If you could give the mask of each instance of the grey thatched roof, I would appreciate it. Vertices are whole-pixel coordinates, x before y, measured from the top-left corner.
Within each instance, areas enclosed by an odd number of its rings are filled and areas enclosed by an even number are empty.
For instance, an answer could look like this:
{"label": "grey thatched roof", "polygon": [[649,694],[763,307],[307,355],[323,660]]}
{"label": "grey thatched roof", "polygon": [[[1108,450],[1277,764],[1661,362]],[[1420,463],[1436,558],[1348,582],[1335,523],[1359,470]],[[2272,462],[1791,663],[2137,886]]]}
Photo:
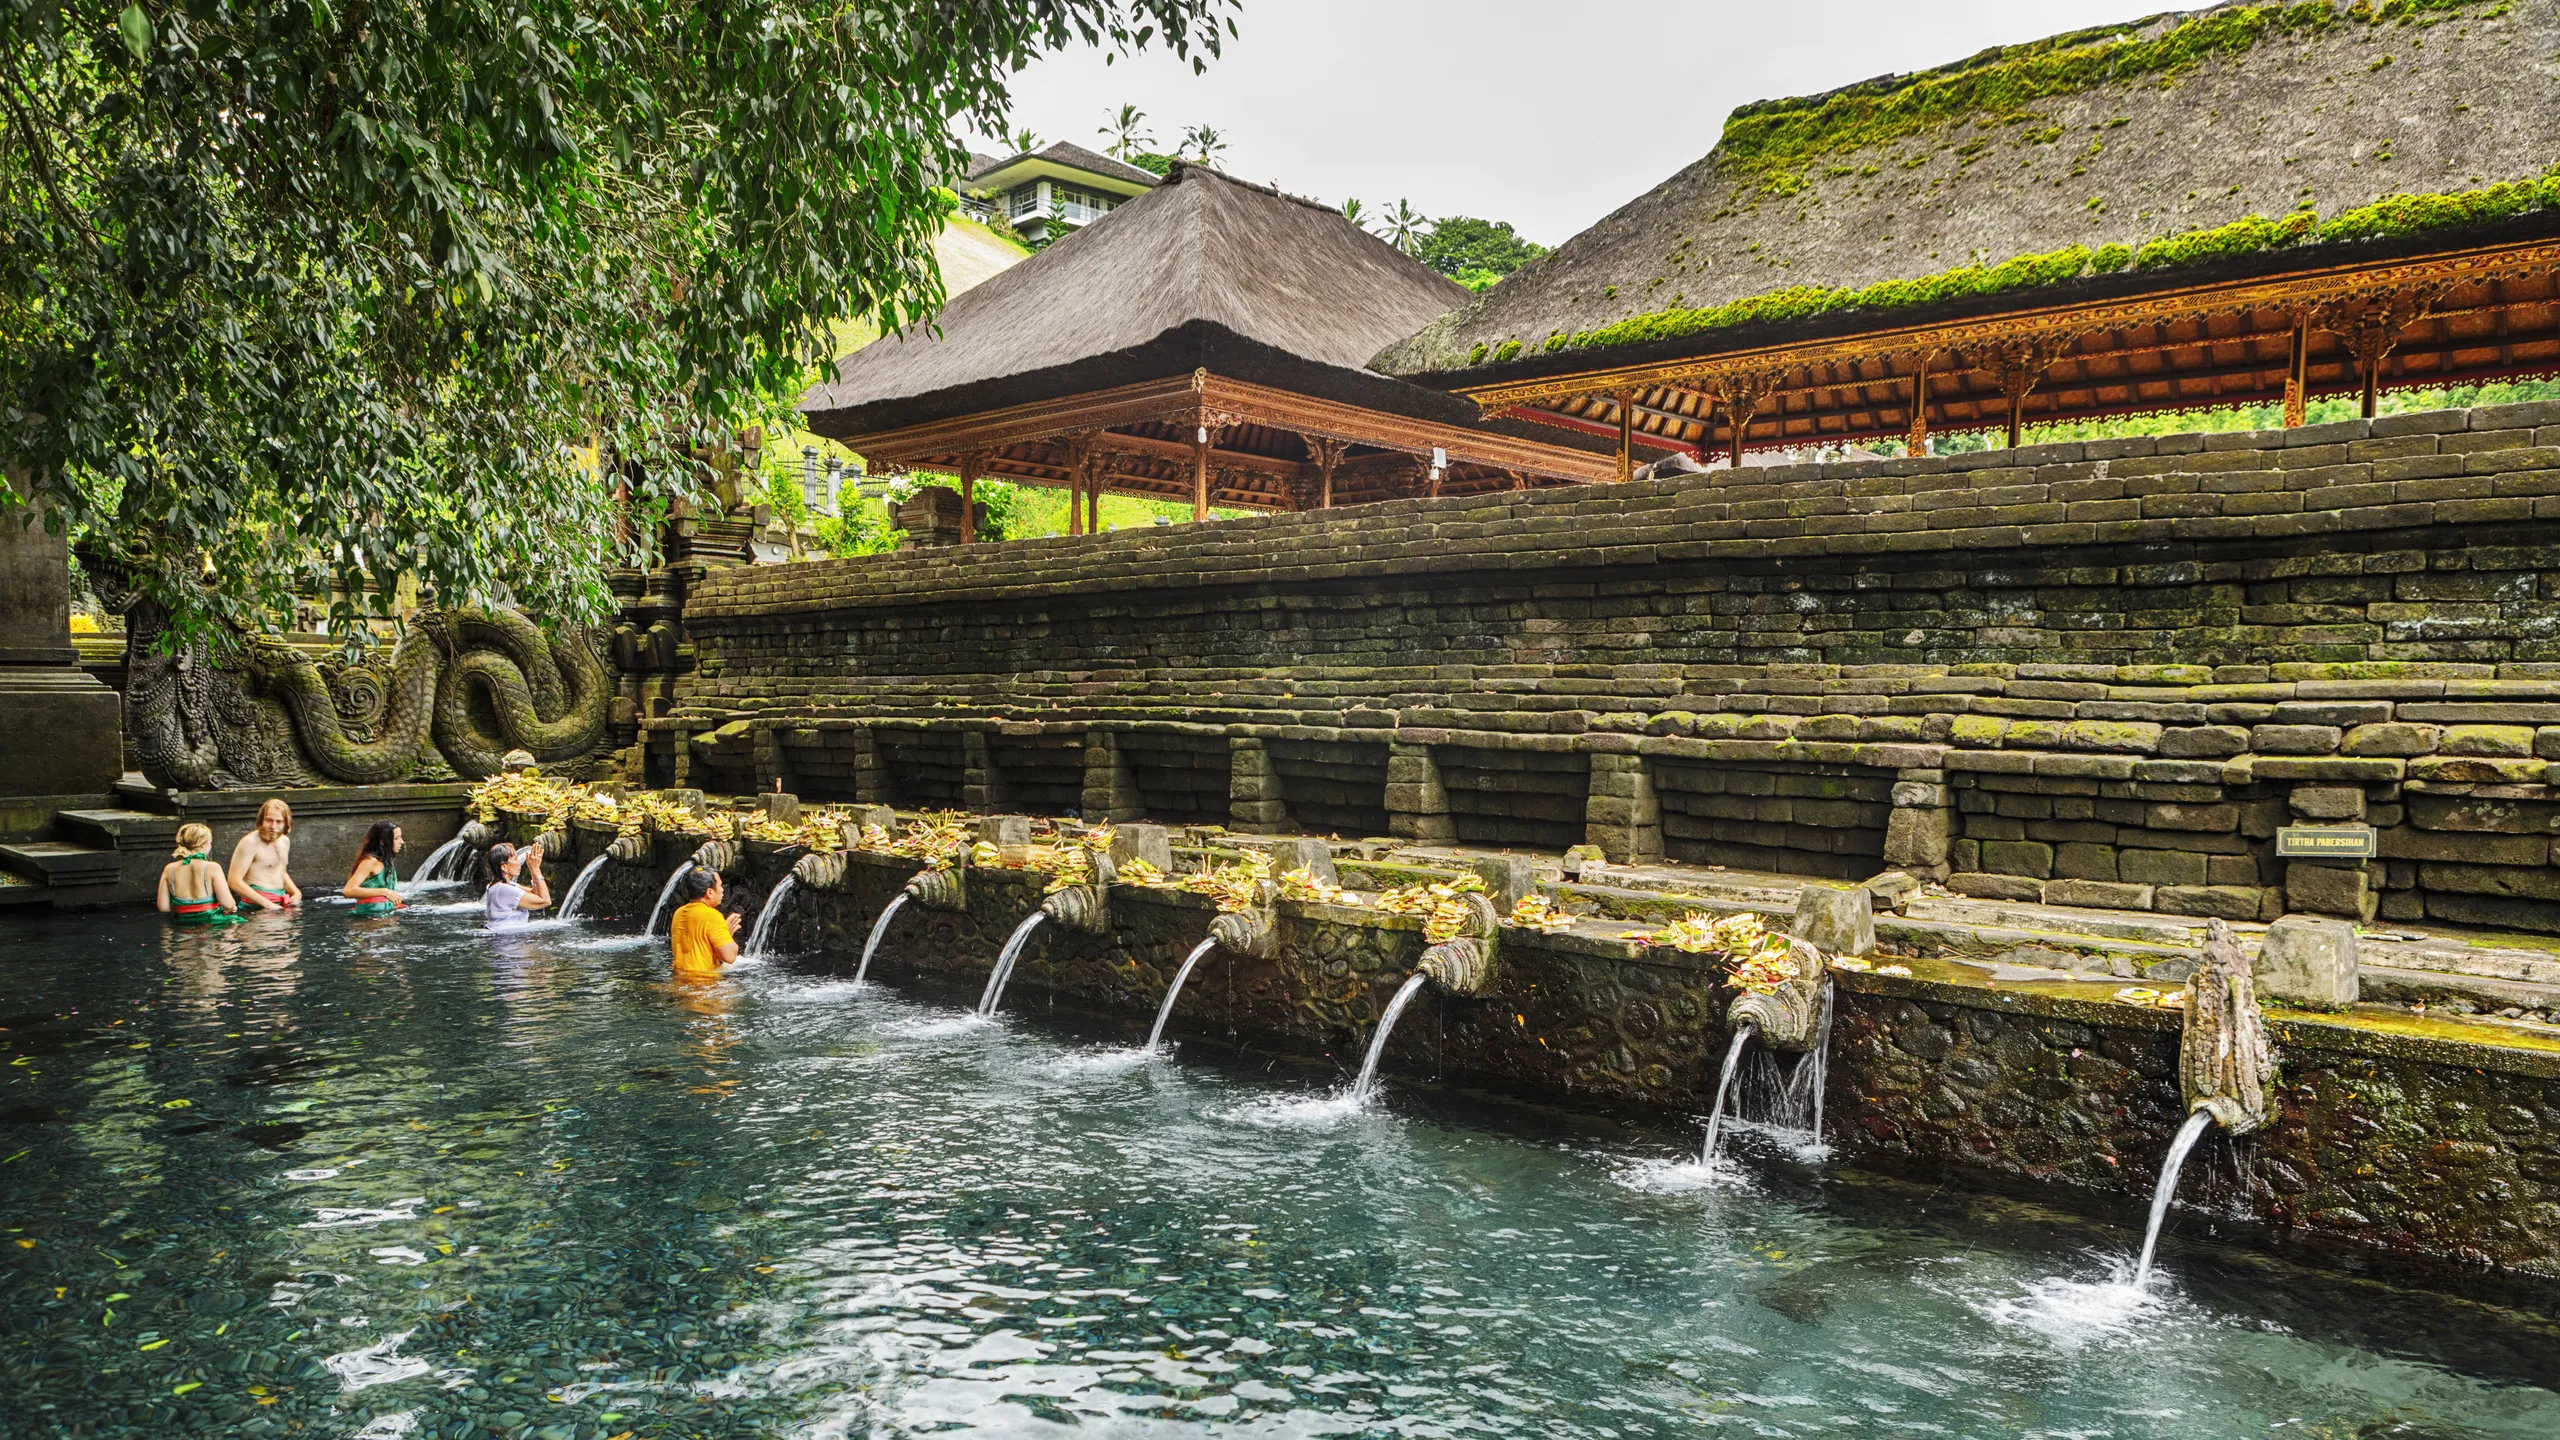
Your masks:
{"label": "grey thatched roof", "polygon": [[1402,413],[1464,420],[1472,406],[1362,369],[1379,347],[1413,331],[1463,298],[1467,292],[1331,210],[1197,166],[1177,165],[1162,184],[950,302],[939,317],[939,335],[924,327],[880,339],[838,361],[836,379],[812,388],[799,404],[819,433],[846,437],[1207,369],[1224,376]]}
{"label": "grey thatched roof", "polygon": [[[1985,52],[1955,66],[1737,110],[1714,151],[1517,274],[1374,358],[1378,370],[1453,383],[1544,373],[1592,359],[1590,349],[1542,355],[1547,342],[1662,311],[1716,306],[1796,286],[1859,287],[2084,245],[2093,250],[2312,208],[2324,220],[2395,194],[2452,194],[2545,176],[2560,154],[2560,0],[2395,0],[2325,11],[2314,5],[2224,6]],[[1680,337],[1692,352],[1712,348],[1713,332]]]}

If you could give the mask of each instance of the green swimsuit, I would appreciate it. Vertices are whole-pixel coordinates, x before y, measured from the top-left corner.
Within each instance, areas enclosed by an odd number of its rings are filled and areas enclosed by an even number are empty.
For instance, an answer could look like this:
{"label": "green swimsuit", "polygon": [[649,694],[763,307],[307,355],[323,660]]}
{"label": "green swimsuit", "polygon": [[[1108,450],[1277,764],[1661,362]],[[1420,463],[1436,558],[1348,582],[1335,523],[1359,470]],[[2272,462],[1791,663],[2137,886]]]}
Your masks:
{"label": "green swimsuit", "polygon": [[[367,888],[378,888],[398,891],[401,882],[395,866],[387,859],[382,861],[381,870],[367,882]],[[352,913],[358,916],[378,916],[392,914],[398,908],[396,902],[391,900],[371,900],[358,903]]]}
{"label": "green swimsuit", "polygon": [[[212,927],[238,923],[244,918],[236,910],[223,908],[209,893],[204,899],[190,900],[178,896],[173,879],[169,914],[174,923],[199,927]],[[195,862],[209,862],[209,856],[201,851],[179,858],[190,870]]]}

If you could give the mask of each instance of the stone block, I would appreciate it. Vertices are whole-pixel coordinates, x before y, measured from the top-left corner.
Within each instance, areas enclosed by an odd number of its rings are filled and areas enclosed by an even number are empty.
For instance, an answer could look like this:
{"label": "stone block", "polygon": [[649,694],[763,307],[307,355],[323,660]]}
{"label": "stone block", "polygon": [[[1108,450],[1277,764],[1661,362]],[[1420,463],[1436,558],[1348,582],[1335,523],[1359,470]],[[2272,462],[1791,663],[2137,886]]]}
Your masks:
{"label": "stone block", "polygon": [[2378,894],[2372,884],[2373,877],[2362,867],[2336,866],[2296,861],[2288,864],[2284,887],[2287,907],[2293,911],[2342,916],[2361,922],[2372,919]]}
{"label": "stone block", "polygon": [[2347,731],[2341,745],[2341,753],[2355,757],[2415,757],[2433,753],[2440,743],[2441,732],[2438,726],[2408,722],[2388,722],[2359,725]]}
{"label": "stone block", "polygon": [[1872,897],[1866,888],[1840,889],[1818,884],[1807,884],[1799,891],[1790,933],[1814,945],[1826,954],[1866,955],[1875,949]]}
{"label": "stone block", "polygon": [[2160,887],[2155,891],[2153,908],[2162,913],[2240,921],[2260,920],[2267,901],[2267,892],[2257,887],[2233,886],[2180,887]]}
{"label": "stone block", "polygon": [[2104,909],[2145,910],[2153,908],[2154,888],[2147,885],[2072,879],[2056,879],[2043,886],[2042,898],[2045,903]]}
{"label": "stone block", "polygon": [[2338,753],[2344,733],[2339,727],[2326,725],[2259,724],[2250,730],[2250,749],[2261,755],[2312,756]]}
{"label": "stone block", "polygon": [[2534,751],[2535,757],[2547,760],[2560,760],[2560,726],[2543,726],[2536,730]]}
{"label": "stone block", "polygon": [[1883,858],[1887,864],[1934,873],[1942,872],[1951,862],[1952,813],[1944,808],[1901,808],[1893,810],[1887,821]]}
{"label": "stone block", "polygon": [[2143,822],[2145,828],[2157,830],[2210,832],[2234,831],[2239,827],[2239,809],[2233,804],[2211,804],[2157,803],[2145,806]]}
{"label": "stone block", "polygon": [[[1162,825],[1131,823],[1117,826],[1113,831],[1109,854],[1115,866],[1124,866],[1133,860],[1142,860],[1167,875],[1172,874],[1174,864],[1168,831]],[[1329,852],[1326,866],[1330,870]]]}
{"label": "stone block", "polygon": [[975,827],[976,841],[995,845],[1001,849],[1027,847],[1031,842],[1030,817],[1023,815],[991,815],[978,817]]}
{"label": "stone block", "polygon": [[2295,814],[2306,819],[2325,821],[2363,821],[2366,816],[2366,797],[2362,787],[2324,786],[2302,786],[2294,789],[2289,796],[2290,807]]}
{"label": "stone block", "polygon": [[2538,759],[2523,759],[2436,755],[2407,762],[2407,775],[2410,780],[2449,784],[2538,785],[2543,784],[2549,762]]}
{"label": "stone block", "polygon": [[2250,748],[2250,731],[2235,725],[2213,725],[2163,730],[2156,748],[2159,755],[2170,758],[2226,758],[2244,753]]}
{"label": "stone block", "polygon": [[2383,722],[2391,719],[2392,707],[2389,701],[2322,700],[2278,702],[2273,720],[2278,725],[2313,725],[2347,727]]}
{"label": "stone block", "polygon": [[2358,941],[2351,922],[2289,913],[2270,924],[2254,968],[2255,990],[2260,1000],[2318,1010],[2342,1010],[2359,999]]}
{"label": "stone block", "polygon": [[1498,914],[1508,915],[1523,896],[1535,892],[1538,884],[1535,864],[1529,857],[1505,854],[1477,857],[1469,862],[1469,868],[1484,880],[1489,898]]}
{"label": "stone block", "polygon": [[2426,862],[2419,866],[2419,888],[2454,893],[2490,895],[2546,901],[2560,901],[2560,870],[2546,864],[2526,866]]}
{"label": "stone block", "polygon": [[2525,758],[2534,755],[2536,734],[2534,727],[2514,725],[2480,724],[2454,724],[2443,729],[2438,749],[2442,754],[2502,758]]}
{"label": "stone block", "polygon": [[2113,881],[2118,878],[2118,852],[2113,845],[2082,842],[2057,844],[2054,853],[2054,872],[2057,877],[2076,880]]}
{"label": "stone block", "polygon": [[2149,754],[2156,750],[2164,728],[2157,723],[2123,720],[2074,720],[2063,725],[2059,739],[2062,747],[2067,750]]}
{"label": "stone block", "polygon": [[2142,849],[2125,849],[2118,852],[2118,877],[2126,882],[2157,886],[2200,886],[2208,883],[2207,857],[2203,854],[2181,850]]}
{"label": "stone block", "polygon": [[2041,902],[2043,882],[2032,878],[1983,872],[1955,872],[1945,882],[1951,892],[1974,898],[2034,902]]}
{"label": "stone block", "polygon": [[1986,842],[1982,847],[1982,863],[1986,871],[2044,879],[2052,877],[2054,854],[2053,847],[2040,842],[2015,840]]}

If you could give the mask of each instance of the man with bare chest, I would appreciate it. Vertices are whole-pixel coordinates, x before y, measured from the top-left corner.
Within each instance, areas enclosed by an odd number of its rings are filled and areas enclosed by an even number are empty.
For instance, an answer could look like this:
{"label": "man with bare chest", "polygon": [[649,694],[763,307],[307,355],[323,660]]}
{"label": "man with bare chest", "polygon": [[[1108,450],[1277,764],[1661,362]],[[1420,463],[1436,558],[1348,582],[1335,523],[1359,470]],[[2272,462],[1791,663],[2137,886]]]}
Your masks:
{"label": "man with bare chest", "polygon": [[272,911],[300,905],[302,897],[289,872],[292,819],[290,809],[283,800],[270,798],[260,808],[255,829],[242,837],[236,844],[226,872],[233,892],[243,903]]}

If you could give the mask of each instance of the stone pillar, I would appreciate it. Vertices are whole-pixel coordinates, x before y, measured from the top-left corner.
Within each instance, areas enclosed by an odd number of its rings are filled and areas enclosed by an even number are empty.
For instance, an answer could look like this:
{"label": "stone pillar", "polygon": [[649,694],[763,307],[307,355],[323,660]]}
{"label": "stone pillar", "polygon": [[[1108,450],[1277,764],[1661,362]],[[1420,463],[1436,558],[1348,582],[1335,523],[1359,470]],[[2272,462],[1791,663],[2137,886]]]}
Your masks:
{"label": "stone pillar", "polygon": [[984,813],[1004,808],[1001,781],[993,763],[985,731],[969,728],[961,733],[963,761],[962,809],[972,813]]}
{"label": "stone pillar", "polygon": [[30,504],[0,513],[0,730],[11,746],[10,764],[0,767],[0,836],[26,838],[46,831],[55,809],[103,806],[123,773],[121,698],[79,667],[69,631],[69,563],[65,539],[45,531],[40,507]]}
{"label": "stone pillar", "polygon": [[1948,875],[1954,815],[1943,769],[1933,768],[1899,769],[1891,794],[1891,806],[1883,854],[1885,864],[1940,881]]}
{"label": "stone pillar", "polygon": [[1637,864],[1661,860],[1663,853],[1660,805],[1647,767],[1637,753],[1592,753],[1586,807],[1586,843],[1599,847],[1605,860],[1614,864]]}
{"label": "stone pillar", "polygon": [[[2286,912],[2338,916],[2361,922],[2374,920],[2380,896],[2379,862],[2295,859],[2286,863],[2285,904]],[[2317,825],[2353,825],[2366,820],[2366,797],[2360,786],[2306,785],[2294,788],[2287,799],[2294,822]]]}
{"label": "stone pillar", "polygon": [[860,725],[845,733],[843,744],[850,754],[856,803],[869,806],[894,805],[895,799],[881,762],[875,735],[868,725]]}
{"label": "stone pillar", "polygon": [[1230,800],[1230,826],[1241,833],[1280,833],[1292,828],[1292,819],[1283,795],[1281,780],[1272,767],[1266,745],[1258,738],[1234,737],[1229,740],[1231,757]]}
{"label": "stone pillar", "polygon": [[1426,745],[1390,744],[1384,802],[1391,835],[1429,844],[1451,844],[1456,840],[1454,822],[1449,811],[1447,795],[1431,749]]}
{"label": "stone pillar", "polygon": [[1119,755],[1116,732],[1095,729],[1085,732],[1085,772],[1082,799],[1083,817],[1088,821],[1122,822],[1137,819],[1140,813],[1138,793],[1133,774]]}
{"label": "stone pillar", "polygon": [[773,792],[777,790],[796,793],[797,786],[783,742],[784,727],[777,724],[763,724],[752,731],[752,749],[756,787],[759,792]]}

